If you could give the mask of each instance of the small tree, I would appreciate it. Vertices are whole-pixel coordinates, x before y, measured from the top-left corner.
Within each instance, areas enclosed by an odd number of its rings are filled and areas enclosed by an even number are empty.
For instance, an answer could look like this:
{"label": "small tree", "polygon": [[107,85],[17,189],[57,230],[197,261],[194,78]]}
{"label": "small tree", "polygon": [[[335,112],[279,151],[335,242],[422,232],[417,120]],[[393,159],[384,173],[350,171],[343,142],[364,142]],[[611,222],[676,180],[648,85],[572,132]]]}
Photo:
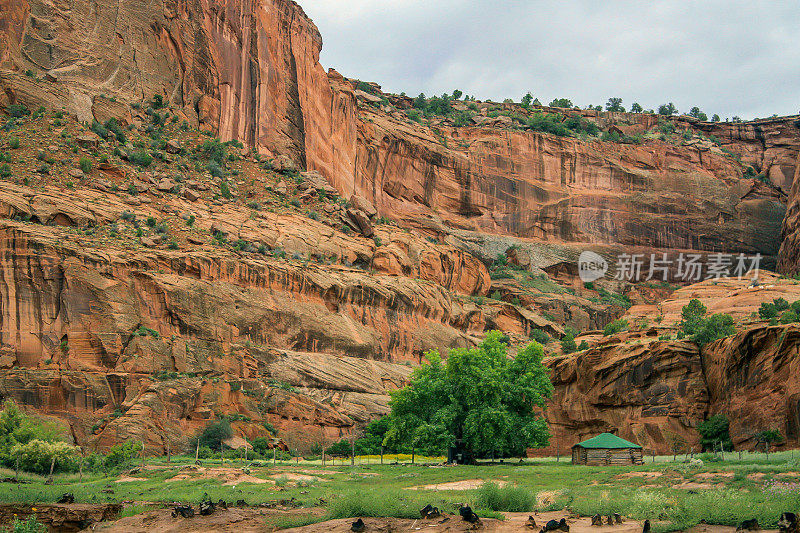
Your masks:
{"label": "small tree", "polygon": [[631,107],[630,111],[633,113],[641,113],[643,110],[642,106],[637,102],[636,102],[631,105]]}
{"label": "small tree", "polygon": [[783,441],[783,437],[779,431],[774,429],[769,429],[767,430],[763,430],[757,433],[754,437],[757,443],[762,445],[767,455],[770,453],[770,446],[774,443],[778,443]]}
{"label": "small tree", "polygon": [[460,90],[457,89],[453,91],[452,96],[454,100],[459,100],[463,94],[464,93]]}
{"label": "small tree", "polygon": [[689,115],[702,121],[707,121],[708,119],[707,115],[703,112],[701,111],[699,107],[695,106],[690,109]]}
{"label": "small tree", "polygon": [[624,112],[625,110],[622,104],[622,98],[618,97],[611,97],[606,104],[606,110],[610,112]]}
{"label": "small tree", "polygon": [[718,114],[714,114],[712,117],[712,122],[720,122],[720,116]]}
{"label": "small tree", "polygon": [[521,103],[521,104],[525,109],[529,108],[533,100],[533,95],[529,92],[522,98]]}
{"label": "small tree", "polygon": [[577,345],[575,341],[575,337],[572,334],[568,333],[562,337],[561,342],[562,349],[565,354],[569,354],[575,352],[577,348]]}
{"label": "small tree", "polygon": [[730,423],[726,415],[718,414],[713,416],[707,420],[699,423],[697,429],[700,436],[700,443],[703,451],[710,450],[715,450],[719,447],[726,451],[734,450],[729,431]]}
{"label": "small tree", "polygon": [[573,105],[570,99],[564,98],[556,98],[550,102],[549,107],[567,108],[572,108]]}
{"label": "small tree", "polygon": [[658,114],[665,116],[671,116],[677,114],[677,109],[675,105],[671,102],[667,104],[663,104],[658,107]]}
{"label": "small tree", "polygon": [[668,444],[670,449],[673,453],[673,462],[677,461],[676,460],[677,454],[682,453],[688,448],[688,444],[685,438],[677,433],[668,432],[666,433]]}

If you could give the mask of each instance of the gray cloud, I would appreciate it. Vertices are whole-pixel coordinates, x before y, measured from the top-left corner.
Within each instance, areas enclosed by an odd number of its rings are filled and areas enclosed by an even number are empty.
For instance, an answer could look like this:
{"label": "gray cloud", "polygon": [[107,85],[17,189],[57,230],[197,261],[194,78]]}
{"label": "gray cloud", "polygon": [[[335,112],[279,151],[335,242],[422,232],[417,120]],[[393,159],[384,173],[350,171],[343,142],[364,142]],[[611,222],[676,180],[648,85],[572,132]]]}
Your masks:
{"label": "gray cloud", "polygon": [[457,1],[453,0],[299,0],[302,6],[321,30],[324,42],[321,63],[351,77],[380,82],[384,89],[393,92],[440,94],[458,88],[481,99],[519,98],[529,90],[545,104],[555,97],[568,97],[577,105],[602,104],[611,96],[621,96],[626,106],[637,100],[647,109],[672,100],[683,112],[696,104],[708,113],[748,118],[799,113],[800,107],[800,12],[796,0],[774,1],[749,0],[665,1],[657,2],[577,0],[548,1],[498,0]]}

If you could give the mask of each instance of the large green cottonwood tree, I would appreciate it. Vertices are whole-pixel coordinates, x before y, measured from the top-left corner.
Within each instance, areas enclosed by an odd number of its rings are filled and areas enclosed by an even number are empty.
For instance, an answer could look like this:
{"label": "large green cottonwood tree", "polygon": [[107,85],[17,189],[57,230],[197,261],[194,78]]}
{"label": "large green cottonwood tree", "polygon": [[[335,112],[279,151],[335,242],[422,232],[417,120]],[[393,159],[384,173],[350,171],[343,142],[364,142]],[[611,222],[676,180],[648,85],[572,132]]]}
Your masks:
{"label": "large green cottonwood tree", "polygon": [[409,386],[392,393],[390,423],[384,443],[399,449],[412,449],[426,453],[440,453],[460,439],[468,451],[477,456],[517,456],[523,454],[526,448],[547,446],[549,433],[542,411],[553,390],[548,369],[542,364],[543,350],[539,343],[533,342],[525,347],[513,358],[508,357],[507,337],[498,331],[491,331],[479,347],[471,349],[453,349],[444,363],[436,350],[426,353],[427,363],[414,371]]}

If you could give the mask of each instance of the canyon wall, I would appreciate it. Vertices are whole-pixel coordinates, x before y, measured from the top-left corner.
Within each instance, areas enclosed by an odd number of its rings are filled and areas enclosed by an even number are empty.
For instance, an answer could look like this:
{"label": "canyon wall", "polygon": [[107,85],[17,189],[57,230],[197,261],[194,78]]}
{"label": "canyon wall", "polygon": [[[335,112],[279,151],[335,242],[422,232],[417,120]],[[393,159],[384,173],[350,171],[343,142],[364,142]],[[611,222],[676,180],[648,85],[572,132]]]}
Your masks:
{"label": "canyon wall", "polygon": [[[63,109],[85,122],[116,117],[141,128],[140,106],[160,94],[179,120],[226,140],[237,139],[267,159],[287,156],[303,169],[319,171],[342,196],[358,195],[399,226],[381,225],[369,239],[294,213],[259,212],[214,198],[165,200],[166,191],[145,184],[140,193],[167,205],[169,212],[86,183],[75,190],[53,187],[34,189],[4,180],[0,203],[0,395],[66,421],[75,440],[101,449],[125,439],[142,439],[153,452],[183,446],[186,437],[216,417],[237,415],[236,430],[251,437],[265,434],[268,422],[287,440],[331,442],[388,410],[388,392],[404,383],[426,349],[474,346],[487,329],[498,328],[524,339],[536,328],[557,336],[564,331],[540,309],[544,298],[562,316],[581,313],[584,328],[602,327],[622,310],[561,292],[529,299],[521,292],[517,303],[484,298],[496,288],[485,266],[515,243],[536,244],[527,264],[532,270],[551,266],[583,247],[761,254],[788,273],[800,265],[800,126],[796,116],[716,125],[680,117],[572,111],[605,129],[649,135],[635,144],[520,130],[508,116],[490,117],[490,106],[520,113],[518,105],[481,103],[476,123],[463,128],[438,118],[422,125],[406,117],[403,99],[365,94],[352,81],[319,65],[322,36],[297,4],[288,0],[100,0],[94,1],[0,0],[0,104]],[[548,359],[557,391],[548,411],[557,450],[601,430],[612,430],[665,453],[674,434],[694,444],[696,422],[715,412],[735,413],[734,440],[745,444],[750,430],[775,415],[792,443],[797,443],[797,391],[781,382],[797,371],[797,336],[792,326],[749,330],[701,351],[689,342],[659,341],[654,330],[647,344],[599,341],[589,351]],[[178,250],[121,247],[108,240],[90,246],[76,229],[115,223],[134,204],[140,217],[192,211],[206,240]],[[225,253],[208,241],[219,232],[306,259],[285,261],[241,252]],[[649,134],[661,121],[672,122],[682,139]],[[122,175],[145,183],[140,168]],[[328,206],[337,218],[347,214],[341,206]]]}

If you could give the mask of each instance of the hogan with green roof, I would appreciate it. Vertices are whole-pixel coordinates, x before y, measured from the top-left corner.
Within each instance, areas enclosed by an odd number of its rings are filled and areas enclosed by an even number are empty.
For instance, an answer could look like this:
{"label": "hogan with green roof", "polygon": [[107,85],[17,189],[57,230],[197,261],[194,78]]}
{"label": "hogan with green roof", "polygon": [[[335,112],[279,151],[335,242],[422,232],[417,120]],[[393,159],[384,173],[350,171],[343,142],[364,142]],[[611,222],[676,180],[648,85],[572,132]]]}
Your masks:
{"label": "hogan with green roof", "polygon": [[630,465],[643,463],[643,454],[642,447],[610,433],[603,433],[577,444],[572,447],[572,464],[597,465]]}

